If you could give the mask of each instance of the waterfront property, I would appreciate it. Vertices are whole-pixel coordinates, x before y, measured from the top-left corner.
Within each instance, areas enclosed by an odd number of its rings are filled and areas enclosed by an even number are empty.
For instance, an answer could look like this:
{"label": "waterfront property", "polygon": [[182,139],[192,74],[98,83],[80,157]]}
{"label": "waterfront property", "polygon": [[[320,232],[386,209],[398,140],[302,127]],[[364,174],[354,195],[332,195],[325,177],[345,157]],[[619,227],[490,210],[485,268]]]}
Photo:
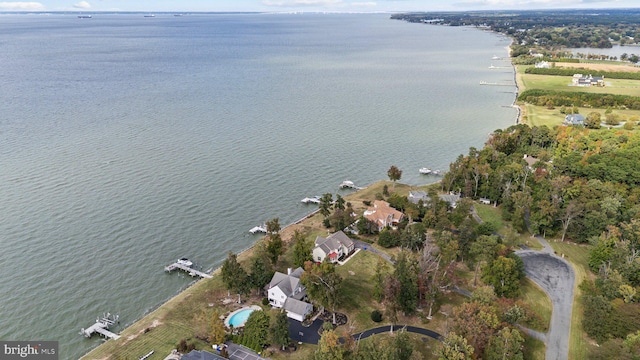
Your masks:
{"label": "waterfront property", "polygon": [[404,217],[403,213],[391,207],[390,207],[389,203],[381,200],[375,200],[373,207],[369,207],[364,213],[364,217],[368,220],[374,222],[378,228],[379,231],[381,231],[388,226],[392,227],[397,226],[401,222]]}
{"label": "waterfront property", "polygon": [[413,203],[414,204],[418,204],[421,199],[423,201],[423,203],[429,201],[430,199],[426,192],[427,191],[421,191],[413,190],[409,192],[408,198],[409,202]]}
{"label": "waterfront property", "polygon": [[182,270],[186,272],[193,277],[198,276],[204,278],[209,278],[213,277],[208,273],[202,272],[192,268],[193,263],[185,258],[182,258],[177,261],[165,267],[164,269],[167,273],[177,269]]}
{"label": "waterfront property", "polygon": [[108,314],[100,318],[96,319],[96,322],[87,329],[82,328],[80,333],[86,337],[91,337],[95,333],[101,334],[107,338],[116,339],[120,338],[120,336],[108,330],[108,328],[119,322],[119,315],[114,315]]}
{"label": "waterfront property", "polygon": [[584,87],[597,86],[604,87],[605,85],[604,80],[604,76],[597,76],[578,74],[574,74],[572,80],[572,86],[579,86]]}
{"label": "waterfront property", "polygon": [[233,328],[243,327],[251,313],[257,310],[263,310],[258,306],[254,305],[250,307],[244,307],[231,313],[227,317],[224,322],[226,327],[235,327]]}
{"label": "waterfront property", "polygon": [[351,254],[354,250],[355,246],[354,242],[343,231],[339,231],[325,238],[318,236],[315,240],[315,246],[312,252],[313,260],[319,263],[324,261],[328,256],[330,263],[335,263],[340,259]]}
{"label": "waterfront property", "polygon": [[292,271],[289,267],[287,274],[275,272],[269,285],[267,290],[268,294],[268,300],[272,307],[279,308],[283,308],[287,313],[287,317],[301,321],[312,311],[312,305],[305,302],[306,294],[306,288],[300,282],[300,278],[305,271],[300,267]]}
{"label": "waterfront property", "polygon": [[448,194],[442,194],[438,195],[441,200],[447,202],[451,208],[456,208],[457,204],[461,197],[460,194],[450,193]]}

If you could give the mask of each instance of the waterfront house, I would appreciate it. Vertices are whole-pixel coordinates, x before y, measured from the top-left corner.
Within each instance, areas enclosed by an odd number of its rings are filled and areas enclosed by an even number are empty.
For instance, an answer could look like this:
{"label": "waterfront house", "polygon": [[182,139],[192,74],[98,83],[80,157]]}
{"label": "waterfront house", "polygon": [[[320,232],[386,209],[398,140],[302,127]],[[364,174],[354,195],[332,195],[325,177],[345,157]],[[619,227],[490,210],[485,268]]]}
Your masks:
{"label": "waterfront house", "polygon": [[457,204],[461,197],[460,194],[450,193],[448,194],[440,194],[438,195],[440,199],[440,200],[444,201],[448,203],[450,208],[456,208]]}
{"label": "waterfront house", "polygon": [[430,201],[430,199],[426,192],[427,191],[410,191],[408,197],[409,202],[413,203],[414,204],[418,204],[421,199],[424,203]]}
{"label": "waterfront house", "polygon": [[306,294],[306,288],[300,282],[300,278],[304,272],[303,268],[299,267],[292,271],[290,267],[286,274],[279,272],[275,272],[267,288],[268,300],[272,307],[279,308],[284,308],[288,317],[301,321],[312,311],[312,305],[305,302]]}
{"label": "waterfront house", "polygon": [[325,238],[318,236],[315,241],[315,246],[312,252],[313,260],[319,263],[324,261],[328,257],[330,262],[334,263],[343,257],[352,253],[355,247],[353,240],[348,237],[343,231],[339,231]]}
{"label": "waterfront house", "polygon": [[386,226],[392,227],[397,226],[399,222],[401,222],[404,217],[403,213],[391,207],[387,202],[380,200],[376,200],[373,207],[369,207],[364,213],[364,217],[368,220],[376,224],[378,231],[382,231]]}

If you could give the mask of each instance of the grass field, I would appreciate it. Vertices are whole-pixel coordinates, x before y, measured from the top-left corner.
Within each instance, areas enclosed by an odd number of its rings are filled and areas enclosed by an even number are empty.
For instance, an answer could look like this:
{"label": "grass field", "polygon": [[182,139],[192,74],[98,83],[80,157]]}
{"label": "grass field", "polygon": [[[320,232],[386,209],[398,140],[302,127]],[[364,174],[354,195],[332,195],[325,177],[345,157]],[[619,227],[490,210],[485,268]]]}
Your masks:
{"label": "grass field", "polygon": [[[523,111],[523,117],[522,122],[531,126],[541,126],[545,125],[551,128],[562,124],[566,115],[561,113],[559,107],[552,109],[548,109],[542,106],[537,106],[530,104],[520,104]],[[633,116],[637,116],[640,118],[640,110],[619,110],[617,109],[612,112],[619,115],[623,118],[627,119]],[[587,115],[591,112],[599,112],[603,119],[603,127],[604,125],[604,115],[605,109],[583,108],[578,108],[580,114]]]}
{"label": "grass field", "polygon": [[524,349],[523,351],[524,359],[529,360],[545,360],[546,350],[545,344],[541,341],[529,336],[525,335]]}
{"label": "grass field", "polygon": [[522,74],[522,82],[525,88],[530,89],[536,89],[560,91],[577,92],[604,94],[612,94],[632,96],[640,96],[640,80],[616,79],[605,79],[606,86],[602,87],[593,86],[589,87],[585,87],[571,86],[572,77],[568,76],[557,76],[529,74]]}
{"label": "grass field", "polygon": [[528,304],[532,310],[533,310],[542,318],[542,322],[541,326],[529,326],[534,330],[541,332],[547,332],[549,327],[552,311],[552,304],[550,299],[542,289],[532,281],[526,278],[521,287],[522,295],[519,297]]}
{"label": "grass field", "polygon": [[582,326],[583,310],[584,310],[581,299],[581,292],[578,286],[583,280],[592,276],[588,268],[588,257],[589,247],[566,242],[549,241],[550,244],[558,256],[564,256],[572,264],[575,274],[576,284],[574,288],[574,298],[572,315],[571,320],[571,330],[569,348],[569,359],[583,359],[587,358],[589,348],[593,345],[584,332]]}

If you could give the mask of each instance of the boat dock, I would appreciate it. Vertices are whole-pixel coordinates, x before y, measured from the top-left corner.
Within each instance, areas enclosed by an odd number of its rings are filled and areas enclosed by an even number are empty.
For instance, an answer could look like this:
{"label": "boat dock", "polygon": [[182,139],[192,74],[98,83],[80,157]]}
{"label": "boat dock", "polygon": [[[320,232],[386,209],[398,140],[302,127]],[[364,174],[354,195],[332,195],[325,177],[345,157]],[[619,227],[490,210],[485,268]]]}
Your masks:
{"label": "boat dock", "polygon": [[348,180],[345,180],[338,186],[342,189],[349,188],[357,190],[365,189],[362,187],[355,186],[353,182]]}
{"label": "boat dock", "polygon": [[209,273],[202,272],[180,263],[176,262],[164,267],[165,272],[170,272],[177,269],[182,270],[188,273],[189,275],[193,277],[198,276],[204,278],[212,278],[212,275],[208,274]]}
{"label": "boat dock", "polygon": [[82,328],[80,333],[86,337],[91,337],[95,332],[104,336],[115,340],[120,338],[120,336],[108,330],[108,328],[115,324],[119,322],[119,316],[117,315],[106,314],[101,318],[96,319],[96,321],[93,325],[86,329]]}
{"label": "boat dock", "polygon": [[264,225],[260,225],[262,226],[258,226],[254,227],[248,231],[252,234],[261,233],[267,233],[266,226]]}
{"label": "boat dock", "polygon": [[320,204],[320,201],[321,197],[319,196],[315,196],[310,198],[309,197],[305,197],[305,198],[301,200],[301,202],[307,204],[311,203],[316,204]]}

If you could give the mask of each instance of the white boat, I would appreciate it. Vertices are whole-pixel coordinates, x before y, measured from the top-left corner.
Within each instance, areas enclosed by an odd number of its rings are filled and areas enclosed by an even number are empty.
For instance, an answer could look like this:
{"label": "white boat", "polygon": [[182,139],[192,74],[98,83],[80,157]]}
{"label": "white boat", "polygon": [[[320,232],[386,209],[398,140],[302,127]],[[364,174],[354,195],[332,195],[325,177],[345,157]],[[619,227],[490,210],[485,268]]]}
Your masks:
{"label": "white boat", "polygon": [[193,262],[192,262],[186,258],[183,257],[177,261],[178,264],[183,265],[189,267],[193,266]]}
{"label": "white boat", "polygon": [[432,173],[432,170],[429,168],[424,167],[419,169],[419,173],[425,175]]}
{"label": "white boat", "polygon": [[258,226],[254,227],[248,231],[252,234],[261,233],[267,233],[266,226],[264,225],[260,226]]}
{"label": "white boat", "polygon": [[306,197],[300,201],[303,203],[308,204],[310,203],[319,204],[320,202],[321,197],[319,196],[315,196],[310,198],[308,197]]}
{"label": "white boat", "polygon": [[355,188],[354,182],[346,180],[340,184],[340,188]]}

